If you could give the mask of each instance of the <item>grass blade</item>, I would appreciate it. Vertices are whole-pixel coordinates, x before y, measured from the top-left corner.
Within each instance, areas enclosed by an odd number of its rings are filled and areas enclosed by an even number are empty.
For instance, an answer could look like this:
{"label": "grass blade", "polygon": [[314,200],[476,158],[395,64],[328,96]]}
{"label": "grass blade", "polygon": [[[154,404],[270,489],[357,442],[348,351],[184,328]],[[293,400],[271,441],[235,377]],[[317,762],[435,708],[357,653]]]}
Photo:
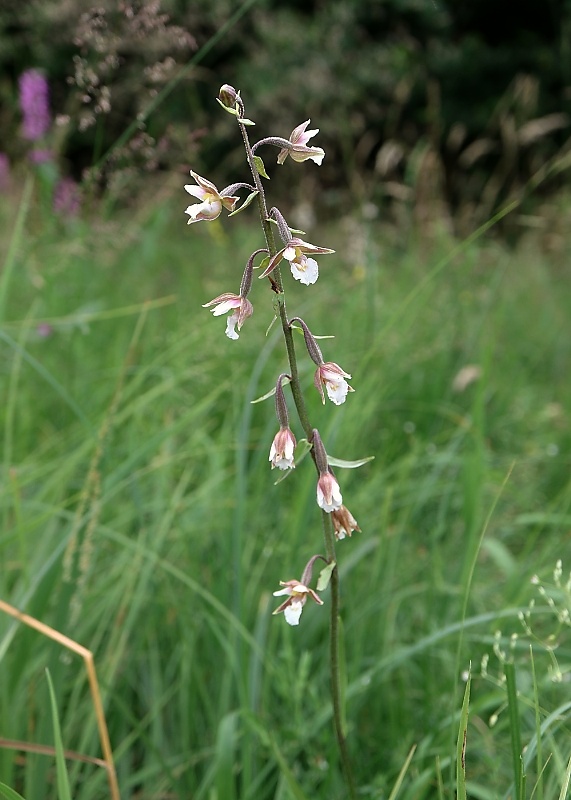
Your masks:
{"label": "grass blade", "polygon": [[24,798],[14,790],[2,783],[0,783],[0,795],[9,800],[24,800]]}
{"label": "grass blade", "polygon": [[50,672],[46,668],[46,675],[48,683],[53,723],[54,738],[54,742],[56,753],[56,767],[58,794],[59,800],[72,800],[70,790],[69,781],[65,759],[57,708],[57,704]]}
{"label": "grass blade", "polygon": [[461,712],[456,752],[456,770],[457,800],[467,800],[465,761],[466,752],[467,734],[471,680],[471,674],[469,674],[465,689]]}

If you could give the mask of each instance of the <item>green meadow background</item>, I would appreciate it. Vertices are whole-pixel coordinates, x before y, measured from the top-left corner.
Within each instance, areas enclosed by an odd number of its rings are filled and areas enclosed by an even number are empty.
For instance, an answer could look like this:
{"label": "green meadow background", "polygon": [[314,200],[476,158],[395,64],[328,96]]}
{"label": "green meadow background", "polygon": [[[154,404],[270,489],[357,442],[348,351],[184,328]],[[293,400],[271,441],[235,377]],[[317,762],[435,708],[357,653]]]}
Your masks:
{"label": "green meadow background", "polygon": [[[571,327],[569,145],[571,107],[568,4],[522,2],[503,28],[494,4],[400,1],[192,0],[120,4],[104,0],[87,20],[81,0],[32,0],[0,8],[0,797],[9,800],[112,800],[81,646],[93,655],[122,800],[344,800],[347,796],[333,730],[329,668],[329,592],[322,607],[308,603],[297,629],[273,614],[279,582],[299,578],[307,561],[324,549],[310,458],[279,482],[267,459],[277,425],[272,397],[262,400],[288,366],[267,282],[254,280],[253,311],[236,342],[224,337],[225,321],[201,306],[224,292],[237,292],[248,257],[263,244],[255,203],[235,218],[186,226],[189,168],[223,186],[248,177],[238,130],[214,100],[221,83],[239,87],[259,136],[286,135],[309,116],[327,155],[321,168],[312,163],[275,165],[276,150],[264,151],[269,199],[310,242],[337,251],[321,258],[318,284],[305,288],[284,272],[289,316],[300,316],[320,339],[324,357],[351,373],[354,390],[343,406],[322,405],[301,335],[297,354],[309,412],[331,456],[348,461],[371,458],[359,469],[336,469],[345,502],[363,530],[337,544],[341,586],[342,676],[348,746],[359,799],[389,800],[567,800],[571,783]],[[32,67],[48,80],[52,122],[39,143],[23,140],[17,80]],[[53,209],[60,178],[73,178],[82,208]],[[106,88],[111,108],[91,115]],[[33,149],[50,151],[42,164],[33,163]]]}
{"label": "green meadow background", "polygon": [[[4,248],[2,283],[3,462],[0,597],[93,651],[123,798],[344,798],[332,727],[327,656],[328,609],[308,605],[297,630],[271,616],[279,581],[298,576],[309,557],[322,549],[314,473],[306,461],[277,486],[267,456],[276,425],[272,399],[253,404],[286,368],[285,349],[272,322],[271,292],[264,283],[253,286],[254,313],[236,343],[224,337],[224,319],[215,319],[200,305],[223,291],[236,291],[247,256],[261,243],[254,212],[189,227],[184,225],[185,192],[170,178],[141,207],[106,218],[63,222],[45,211],[31,177],[0,202]],[[437,231],[430,239],[402,238],[375,221],[354,214],[307,237],[338,252],[321,260],[320,280],[310,288],[286,280],[289,312],[302,315],[315,332],[336,337],[321,341],[325,356],[352,372],[355,391],[342,407],[322,406],[312,384],[312,364],[300,354],[310,411],[333,456],[350,460],[374,455],[364,467],[339,472],[345,499],[363,530],[339,544],[348,740],[361,797],[454,798],[459,717],[467,676],[471,670],[471,703],[465,755],[469,798],[564,797],[569,778],[569,523],[569,245],[566,227],[549,239],[534,232],[509,249],[490,230],[458,242]],[[54,745],[45,669],[52,675],[65,748],[91,756],[101,756],[94,714],[81,659],[3,614],[0,618],[0,731],[3,739]],[[1,748],[0,780],[31,800],[57,797],[53,757]],[[104,769],[69,759],[70,796],[78,800],[108,797]],[[468,366],[479,367],[479,377],[461,389],[457,375]],[[514,790],[521,749],[527,786]],[[288,164],[284,179],[293,180],[300,165]]]}

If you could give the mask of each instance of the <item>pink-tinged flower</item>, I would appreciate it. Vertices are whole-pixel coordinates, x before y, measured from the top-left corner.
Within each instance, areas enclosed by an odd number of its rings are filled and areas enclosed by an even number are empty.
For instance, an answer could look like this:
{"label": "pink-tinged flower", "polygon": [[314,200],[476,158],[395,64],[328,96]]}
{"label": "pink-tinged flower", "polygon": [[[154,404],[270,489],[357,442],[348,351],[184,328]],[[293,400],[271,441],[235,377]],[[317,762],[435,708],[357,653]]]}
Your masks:
{"label": "pink-tinged flower", "polygon": [[287,623],[293,626],[298,626],[303,607],[309,595],[318,605],[323,605],[323,601],[315,591],[296,580],[291,580],[286,582],[280,581],[280,584],[283,588],[273,593],[274,596],[288,595],[287,599],[277,608],[273,612],[274,615],[283,612]]}
{"label": "pink-tinged flower", "polygon": [[49,107],[49,93],[47,81],[43,74],[36,70],[31,69],[23,72],[19,79],[19,100],[23,118],[23,137],[31,141],[39,141],[48,131],[51,124],[51,119]]}
{"label": "pink-tinged flower", "polygon": [[343,505],[338,509],[333,510],[332,517],[335,535],[338,541],[343,539],[347,536],[351,538],[352,532],[361,530],[356,521],[346,506]]}
{"label": "pink-tinged flower", "polygon": [[289,261],[292,274],[295,279],[306,285],[314,284],[318,277],[318,263],[312,258],[307,258],[305,254],[328,254],[336,252],[329,248],[319,247],[304,241],[294,236],[288,243],[288,244],[272,257],[268,266],[260,276],[260,278],[267,277],[284,258]]}
{"label": "pink-tinged flower", "polygon": [[344,403],[348,392],[353,392],[354,390],[347,382],[344,378],[351,378],[351,375],[342,370],[340,366],[333,362],[326,362],[318,366],[314,378],[314,384],[320,393],[323,403],[325,403],[325,398],[323,390],[323,386],[325,386],[329,399],[336,405]]}
{"label": "pink-tinged flower", "polygon": [[292,146],[291,148],[283,148],[278,155],[277,164],[283,164],[288,155],[296,162],[302,162],[310,159],[313,161],[320,166],[325,155],[324,150],[318,147],[307,146],[308,140],[318,133],[319,129],[305,131],[310,122],[308,119],[307,121],[295,128],[290,135],[289,140]]}
{"label": "pink-tinged flower", "polygon": [[332,473],[328,472],[321,472],[317,484],[317,502],[320,508],[329,513],[337,510],[342,507],[342,497],[339,485]]}
{"label": "pink-tinged flower", "polygon": [[53,153],[50,149],[46,148],[34,148],[29,152],[28,156],[30,160],[34,164],[39,165],[52,162],[54,159]]}
{"label": "pink-tinged flower", "polygon": [[225,293],[202,306],[206,308],[211,306],[215,306],[212,310],[213,316],[219,316],[232,311],[227,321],[226,334],[229,338],[235,340],[239,338],[239,334],[235,330],[236,326],[240,330],[245,320],[253,314],[253,307],[249,300],[241,296],[230,293]]}
{"label": "pink-tinged flower", "polygon": [[70,177],[64,177],[59,181],[54,190],[53,201],[53,208],[54,212],[62,216],[69,217],[74,217],[78,215],[81,205],[81,200],[80,189],[77,183]]}
{"label": "pink-tinged flower", "polygon": [[196,182],[197,186],[189,185],[185,185],[185,190],[194,197],[202,202],[189,205],[185,211],[189,216],[188,224],[204,220],[209,221],[216,219],[221,213],[223,205],[228,211],[232,211],[239,198],[234,196],[225,196],[219,193],[215,185],[200,176],[191,170],[190,173]]}
{"label": "pink-tinged flower", "polygon": [[285,470],[295,468],[294,457],[294,452],[296,445],[296,439],[289,427],[280,427],[280,429],[274,438],[270,449],[269,460],[273,468],[277,467],[281,470]]}

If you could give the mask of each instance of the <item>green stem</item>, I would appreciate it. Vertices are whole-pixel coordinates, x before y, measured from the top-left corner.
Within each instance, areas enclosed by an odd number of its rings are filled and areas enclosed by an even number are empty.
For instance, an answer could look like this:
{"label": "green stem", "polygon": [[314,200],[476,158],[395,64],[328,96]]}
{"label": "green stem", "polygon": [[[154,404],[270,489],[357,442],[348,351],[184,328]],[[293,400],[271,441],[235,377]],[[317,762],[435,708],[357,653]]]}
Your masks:
{"label": "green stem", "polygon": [[[336,565],[331,575],[330,583],[331,601],[330,634],[330,664],[332,700],[334,724],[343,772],[349,793],[350,800],[356,800],[357,795],[345,733],[345,712],[341,681],[340,644],[340,586],[338,569]],[[322,510],[322,517],[326,552],[329,563],[335,561],[335,540],[331,515]]]}
{"label": "green stem", "polygon": [[[349,793],[349,800],[356,800],[357,796],[345,734],[344,709],[341,681],[339,612],[340,606],[339,573],[336,565],[330,578],[331,602],[330,639],[330,663],[332,700],[334,724],[342,768]],[[288,320],[281,272],[279,266],[272,272],[273,282],[286,348],[291,378],[290,387],[300,422],[308,439],[312,437],[313,427],[310,422],[300,382],[293,333]],[[254,155],[250,144],[246,126],[239,122],[248,162],[258,194],[257,198],[262,228],[270,257],[277,253],[272,224],[269,219],[263,183],[254,163]],[[323,510],[322,514],[325,545],[327,560],[330,564],[336,562],[335,547],[335,539],[331,515]]]}
{"label": "green stem", "polygon": [[[311,436],[313,428],[310,423],[300,383],[293,334],[288,321],[281,271],[278,265],[272,274],[277,292],[277,301],[282,329],[285,341],[291,377],[291,388],[294,401],[300,422],[307,437]],[[273,226],[269,219],[263,183],[254,163],[254,157],[246,128],[240,121],[239,125],[244,143],[247,159],[258,194],[257,198],[263,231],[270,257],[277,253],[274,236]]]}

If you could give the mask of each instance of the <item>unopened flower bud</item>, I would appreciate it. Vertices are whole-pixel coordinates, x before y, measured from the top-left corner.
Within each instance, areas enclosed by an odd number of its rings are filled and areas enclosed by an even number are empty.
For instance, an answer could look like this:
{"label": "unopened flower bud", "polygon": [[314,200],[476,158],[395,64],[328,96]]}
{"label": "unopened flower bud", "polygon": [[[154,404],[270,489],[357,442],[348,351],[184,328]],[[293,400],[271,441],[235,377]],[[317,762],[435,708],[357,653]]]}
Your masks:
{"label": "unopened flower bud", "polygon": [[236,102],[237,93],[235,89],[231,86],[225,83],[219,90],[219,100],[225,107],[230,108],[235,108]]}

